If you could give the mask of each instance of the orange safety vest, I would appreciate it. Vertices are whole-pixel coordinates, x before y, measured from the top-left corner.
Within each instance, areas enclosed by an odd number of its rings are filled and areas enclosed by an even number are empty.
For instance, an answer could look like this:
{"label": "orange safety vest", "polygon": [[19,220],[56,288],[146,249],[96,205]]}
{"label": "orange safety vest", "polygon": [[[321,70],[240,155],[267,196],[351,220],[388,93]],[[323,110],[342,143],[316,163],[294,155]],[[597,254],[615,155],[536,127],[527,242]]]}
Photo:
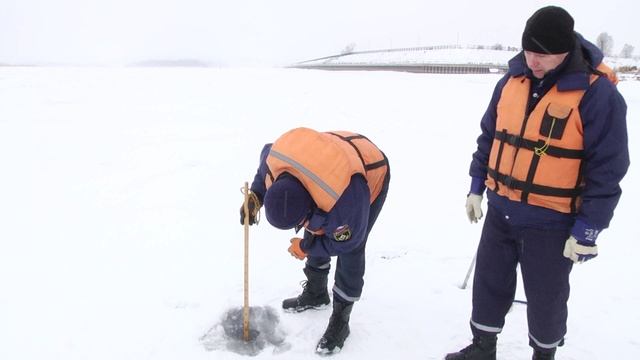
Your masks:
{"label": "orange safety vest", "polygon": [[265,182],[267,190],[279,175],[285,172],[292,174],[302,183],[320,209],[327,212],[331,210],[350,182],[351,178],[354,174],[362,174],[366,179],[370,192],[370,204],[374,201],[381,192],[388,165],[385,155],[370,141],[364,136],[354,133],[345,131],[319,132],[306,128],[296,128],[285,133],[274,142],[268,155],[266,161],[269,170]]}
{"label": "orange safety vest", "polygon": [[[575,213],[581,204],[580,196],[583,186],[582,170],[584,154],[582,121],[578,107],[586,90],[559,91],[555,85],[543,97],[527,118],[526,109],[530,86],[530,79],[523,77],[511,77],[504,86],[497,108],[496,130],[489,158],[487,179],[485,184],[496,193],[509,199],[547,208],[566,213]],[[597,69],[604,73],[611,82],[618,83],[612,70],[602,63]],[[592,75],[590,79],[591,85],[599,75]]]}

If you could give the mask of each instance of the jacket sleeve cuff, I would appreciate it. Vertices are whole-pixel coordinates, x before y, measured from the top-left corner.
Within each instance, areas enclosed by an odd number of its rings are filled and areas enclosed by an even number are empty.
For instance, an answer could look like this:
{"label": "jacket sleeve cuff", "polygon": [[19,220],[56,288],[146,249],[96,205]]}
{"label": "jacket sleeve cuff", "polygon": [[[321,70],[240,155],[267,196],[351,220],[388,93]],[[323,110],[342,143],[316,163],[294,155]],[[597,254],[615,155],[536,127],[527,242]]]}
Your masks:
{"label": "jacket sleeve cuff", "polygon": [[576,220],[571,231],[571,235],[580,243],[591,245],[595,244],[597,238],[602,229],[598,229],[590,225],[579,219]]}
{"label": "jacket sleeve cuff", "polygon": [[483,195],[484,191],[485,191],[486,187],[484,183],[484,179],[482,178],[476,177],[472,177],[470,189],[470,193],[471,193],[479,195]]}
{"label": "jacket sleeve cuff", "polygon": [[316,241],[316,235],[315,235],[304,229],[303,230],[304,233],[300,244],[301,249],[305,251],[305,252],[309,252],[309,250],[312,246],[314,241]]}

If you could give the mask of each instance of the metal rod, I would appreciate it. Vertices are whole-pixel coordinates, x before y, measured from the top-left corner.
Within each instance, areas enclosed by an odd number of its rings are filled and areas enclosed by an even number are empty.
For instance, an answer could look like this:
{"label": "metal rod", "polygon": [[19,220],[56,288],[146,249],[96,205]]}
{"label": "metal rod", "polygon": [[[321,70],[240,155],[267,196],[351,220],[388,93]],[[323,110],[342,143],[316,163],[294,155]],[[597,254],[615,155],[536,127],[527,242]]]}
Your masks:
{"label": "metal rod", "polygon": [[469,278],[472,271],[474,267],[476,260],[476,258],[477,254],[474,254],[474,256],[472,260],[470,265],[463,282],[460,288],[462,289],[466,289]]}

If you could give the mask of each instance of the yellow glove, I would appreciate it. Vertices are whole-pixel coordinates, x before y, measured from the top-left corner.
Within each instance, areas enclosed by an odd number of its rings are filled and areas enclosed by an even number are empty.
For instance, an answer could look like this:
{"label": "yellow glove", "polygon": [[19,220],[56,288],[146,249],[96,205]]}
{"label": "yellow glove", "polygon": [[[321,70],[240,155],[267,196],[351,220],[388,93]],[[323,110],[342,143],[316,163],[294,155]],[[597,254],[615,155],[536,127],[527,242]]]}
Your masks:
{"label": "yellow glove", "polygon": [[288,251],[292,256],[300,260],[304,260],[306,258],[307,254],[302,250],[300,246],[301,238],[292,238],[290,241],[291,245],[289,246]]}

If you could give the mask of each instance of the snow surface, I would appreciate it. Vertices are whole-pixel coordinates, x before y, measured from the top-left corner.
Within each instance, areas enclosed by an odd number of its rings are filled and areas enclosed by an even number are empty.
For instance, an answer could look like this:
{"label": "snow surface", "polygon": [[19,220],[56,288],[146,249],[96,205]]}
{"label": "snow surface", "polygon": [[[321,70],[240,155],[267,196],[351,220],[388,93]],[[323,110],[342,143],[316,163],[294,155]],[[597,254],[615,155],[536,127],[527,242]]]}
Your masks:
{"label": "snow surface", "polygon": [[[364,294],[352,312],[352,333],[337,359],[441,359],[446,353],[468,345],[471,291],[459,289],[473,256],[482,224],[469,224],[464,213],[468,166],[481,119],[498,75],[435,75],[386,72],[330,72],[288,69],[119,68],[0,68],[0,359],[95,360],[242,359],[247,357],[221,348],[208,351],[199,338],[219,323],[226,312],[243,304],[243,230],[237,213],[243,199],[239,188],[254,175],[261,147],[292,127],[305,126],[323,130],[346,129],[370,136],[386,153],[391,161],[392,179],[388,200],[369,239]],[[624,192],[612,223],[599,239],[600,256],[573,269],[567,342],[557,355],[562,359],[640,359],[637,325],[640,321],[637,255],[640,251],[637,213],[639,173],[634,163],[623,183]],[[286,251],[292,232],[275,230],[264,220],[250,232],[250,305],[276,308],[288,348],[281,352],[267,346],[256,359],[318,359],[313,349],[325,328],[331,310],[291,314],[280,311],[281,300],[299,293],[303,263],[292,258]],[[524,305],[514,305],[499,341],[499,359],[530,359]],[[632,160],[639,158],[640,82],[628,81],[618,85],[629,106],[628,122]]]}

